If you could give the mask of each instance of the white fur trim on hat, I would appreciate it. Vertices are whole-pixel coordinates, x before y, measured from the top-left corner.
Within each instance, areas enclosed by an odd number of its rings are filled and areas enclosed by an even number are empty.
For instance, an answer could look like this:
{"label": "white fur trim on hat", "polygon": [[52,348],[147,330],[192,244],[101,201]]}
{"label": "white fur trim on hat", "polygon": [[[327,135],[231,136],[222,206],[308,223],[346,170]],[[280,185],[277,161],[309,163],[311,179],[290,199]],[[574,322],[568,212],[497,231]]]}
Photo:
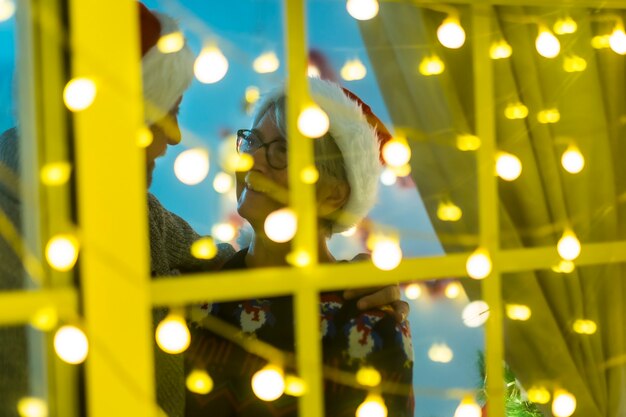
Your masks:
{"label": "white fur trim on hat", "polygon": [[[156,45],[146,52],[142,59],[143,92],[145,104],[145,119],[148,124],[152,124],[166,115],[190,84],[193,78],[194,55],[186,45],[180,50],[172,53],[163,53],[159,51]],[[157,17],[161,25],[161,36],[175,32],[180,31],[179,27],[175,20],[164,14],[159,13],[151,12]]]}

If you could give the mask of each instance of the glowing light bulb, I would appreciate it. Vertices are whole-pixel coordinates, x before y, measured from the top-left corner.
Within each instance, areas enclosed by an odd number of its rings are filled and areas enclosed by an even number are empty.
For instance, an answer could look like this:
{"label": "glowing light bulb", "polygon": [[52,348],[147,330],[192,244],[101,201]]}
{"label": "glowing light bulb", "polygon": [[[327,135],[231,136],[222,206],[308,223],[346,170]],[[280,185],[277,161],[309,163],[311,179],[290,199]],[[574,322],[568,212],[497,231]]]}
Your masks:
{"label": "glowing light bulb", "polygon": [[357,230],[357,228],[356,226],[352,226],[347,230],[343,232],[340,233],[341,235],[345,237],[349,237],[354,236]]}
{"label": "glowing light bulb", "polygon": [[518,178],[521,174],[522,170],[522,166],[521,162],[518,157],[512,154],[501,152],[498,156],[496,162],[496,171],[499,177],[506,181],[512,181]]}
{"label": "glowing light bulb", "polygon": [[37,310],[33,316],[30,321],[31,326],[38,330],[43,331],[49,331],[53,329],[57,326],[58,322],[58,314],[56,309],[52,307],[45,307]]}
{"label": "glowing light bulb", "polygon": [[174,165],[174,171],[177,178],[183,183],[187,185],[195,185],[203,181],[209,173],[209,155],[207,150],[198,148],[195,148],[184,151],[177,156]]}
{"label": "glowing light bulb", "polygon": [[161,36],[157,43],[157,47],[159,51],[165,54],[174,53],[180,51],[184,46],[185,40],[182,33],[179,31],[177,31]]}
{"label": "glowing light bulb", "polygon": [[429,349],[428,353],[428,357],[429,357],[431,361],[441,363],[449,363],[453,359],[454,355],[452,350],[447,344],[443,343],[434,343]]}
{"label": "glowing light bulb", "polygon": [[480,148],[481,143],[480,138],[474,135],[466,134],[462,134],[457,136],[456,141],[456,145],[459,150],[464,151],[474,151]]}
{"label": "glowing light bulb", "polygon": [[94,81],[88,78],[75,78],[68,82],[64,89],[63,95],[65,104],[68,109],[75,112],[84,110],[91,106],[95,99],[97,91],[96,85]]}
{"label": "glowing light bulb", "polygon": [[410,284],[406,286],[404,291],[405,293],[406,298],[407,298],[411,300],[415,300],[417,299],[421,296],[422,292],[421,285],[413,283],[415,284]]}
{"label": "glowing light bulb", "polygon": [[513,320],[524,321],[528,320],[531,316],[531,311],[529,307],[525,305],[515,304],[506,304],[506,313],[509,318]]}
{"label": "glowing light bulb", "polygon": [[397,180],[397,176],[393,170],[389,168],[385,168],[381,173],[380,178],[381,183],[382,183],[387,186],[390,186],[395,184]]}
{"label": "glowing light bulb", "polygon": [[591,43],[592,47],[596,49],[603,49],[610,48],[610,36],[612,35],[597,35],[592,38]]}
{"label": "glowing light bulb", "polygon": [[252,388],[255,395],[263,401],[273,401],[279,398],[283,393],[285,389],[285,382],[282,369],[276,366],[268,365],[253,375],[252,380]]}
{"label": "glowing light bulb", "polygon": [[481,408],[477,405],[472,396],[466,396],[461,402],[455,411],[454,417],[481,417],[482,413]]}
{"label": "glowing light bulb", "polygon": [[190,372],[186,379],[186,386],[188,390],[195,393],[204,395],[209,393],[213,388],[214,384],[212,379],[206,371],[202,370],[194,370]]}
{"label": "glowing light bulb", "polygon": [[221,80],[227,73],[229,65],[226,58],[216,46],[210,46],[204,48],[194,62],[194,73],[196,78],[201,82],[207,84],[215,83]]}
{"label": "glowing light bulb", "polygon": [[70,163],[66,162],[57,162],[53,163],[49,163],[43,166],[41,170],[40,176],[42,183],[48,186],[57,186],[65,184],[69,179],[71,171],[71,167]]}
{"label": "glowing light bulb", "polygon": [[298,267],[305,267],[311,264],[311,255],[307,251],[303,250],[299,250],[294,252],[289,253],[286,258],[287,262],[292,265]]}
{"label": "glowing light bulb", "polygon": [[306,391],[306,385],[304,381],[300,378],[296,376],[292,375],[286,375],[285,380],[285,393],[289,395],[298,397],[303,395]]}
{"label": "glowing light bulb", "polygon": [[554,58],[559,54],[560,50],[560,42],[550,31],[545,28],[541,28],[538,36],[535,43],[538,53],[542,56],[546,58]]}
{"label": "glowing light bulb", "polygon": [[532,402],[539,404],[546,404],[550,401],[551,395],[549,391],[545,387],[539,386],[533,386],[527,391],[528,399]]}
{"label": "glowing light bulb", "polygon": [[574,321],[573,325],[573,329],[576,333],[588,335],[593,334],[597,331],[597,324],[591,320],[579,319]]}
{"label": "glowing light bulb", "polygon": [[319,69],[317,66],[310,64],[309,64],[307,68],[307,76],[311,78],[320,78],[321,74]]}
{"label": "glowing light bulb", "polygon": [[505,109],[505,117],[512,120],[519,119],[525,119],[528,115],[528,108],[523,103],[519,102],[509,103]]}
{"label": "glowing light bulb", "polygon": [[552,405],[552,412],[555,417],[567,417],[571,416],[574,412],[577,404],[576,399],[574,395],[562,389],[557,389],[559,390],[555,390],[554,397]]}
{"label": "glowing light bulb", "polygon": [[265,232],[268,238],[275,242],[282,243],[287,242],[295,236],[297,228],[297,221],[295,213],[292,209],[286,208],[282,208],[269,214],[265,220],[264,227]]}
{"label": "glowing light bulb", "polygon": [[444,70],[445,66],[442,60],[438,56],[434,55],[432,56],[423,58],[419,65],[419,72],[423,75],[428,76],[441,74]]}
{"label": "glowing light bulb", "polygon": [[72,364],[78,364],[83,362],[87,357],[89,346],[87,338],[83,331],[74,326],[66,325],[58,329],[54,337],[54,345],[55,351],[60,358],[67,363]]}
{"label": "glowing light bulb", "polygon": [[17,405],[17,409],[20,417],[48,417],[48,410],[47,403],[43,399],[34,397],[24,397],[19,400]]}
{"label": "glowing light bulb", "polygon": [[462,319],[465,325],[472,328],[479,327],[486,322],[489,316],[489,307],[486,302],[479,300],[470,303],[463,309],[462,314]]}
{"label": "glowing light bulb", "polygon": [[278,58],[274,52],[270,51],[262,54],[253,61],[253,68],[255,72],[263,74],[275,72],[279,68],[280,64]]}
{"label": "glowing light bulb", "polygon": [[175,313],[170,313],[158,324],[156,331],[156,340],[158,345],[165,353],[176,354],[184,352],[188,347],[190,343],[190,332],[183,317],[179,314]]}
{"label": "glowing light bulb", "polygon": [[387,408],[384,403],[383,398],[379,395],[373,394],[369,394],[366,398],[364,402],[359,405],[356,412],[356,417],[387,417]]}
{"label": "glowing light bulb", "polygon": [[198,259],[210,259],[214,258],[218,251],[214,241],[211,237],[204,237],[197,240],[192,244],[190,249],[193,256]]}
{"label": "glowing light bulb", "polygon": [[382,379],[381,375],[375,368],[371,367],[362,367],[357,371],[356,378],[357,382],[361,385],[371,387],[376,387],[381,383]]}
{"label": "glowing light bulb", "polygon": [[349,14],[354,18],[358,20],[370,20],[378,14],[379,9],[379,5],[377,0],[348,0],[346,4],[346,8]]}
{"label": "glowing light bulb", "polygon": [[343,79],[347,81],[351,81],[360,80],[366,77],[367,72],[366,68],[363,64],[358,58],[353,60],[348,60],[341,69],[340,74]]}
{"label": "glowing light bulb", "polygon": [[571,261],[575,259],[580,255],[581,249],[581,245],[575,234],[570,230],[566,230],[563,234],[561,238],[557,244],[557,250],[560,256],[567,261]]}
{"label": "glowing light bulb", "polygon": [[451,49],[458,49],[465,43],[466,35],[464,30],[460,24],[458,18],[452,17],[447,17],[439,27],[437,31],[437,36],[440,43],[444,46]]}
{"label": "glowing light bulb", "polygon": [[565,57],[563,63],[563,67],[564,71],[571,73],[576,72],[581,72],[585,70],[587,66],[587,62],[584,58],[577,56],[573,55],[571,56]]}
{"label": "glowing light bulb", "polygon": [[297,123],[298,129],[304,136],[311,138],[318,138],[326,134],[329,128],[329,120],[328,116],[320,107],[315,104],[310,104],[304,108],[298,117]]}
{"label": "glowing light bulb", "polygon": [[462,288],[461,284],[457,282],[451,282],[446,285],[445,292],[445,296],[450,299],[454,299],[458,297],[461,294]]}
{"label": "glowing light bulb", "polygon": [[314,184],[318,181],[319,177],[319,172],[315,166],[308,166],[303,169],[300,176],[301,180],[306,184]]}
{"label": "glowing light bulb", "polygon": [[571,261],[565,260],[561,260],[559,263],[551,268],[554,272],[561,273],[569,273],[573,272],[575,268],[575,264]]}
{"label": "glowing light bulb", "polygon": [[540,111],[537,115],[537,119],[539,122],[543,124],[556,123],[560,120],[560,113],[558,109],[554,108],[550,109],[548,109]]}
{"label": "glowing light bulb", "polygon": [[616,53],[622,55],[626,55],[626,33],[624,32],[624,28],[618,25],[611,34],[609,38],[609,45],[612,50]]}
{"label": "glowing light bulb", "polygon": [[394,269],[400,264],[402,257],[402,251],[397,241],[385,238],[378,240],[374,245],[372,252],[372,260],[375,266],[382,270],[388,271]]}
{"label": "glowing light bulb", "polygon": [[260,91],[258,87],[254,86],[250,86],[246,88],[245,93],[245,99],[247,103],[252,104],[256,103],[259,100],[260,96]]}
{"label": "glowing light bulb", "polygon": [[137,133],[136,143],[138,147],[144,148],[148,147],[153,141],[153,135],[150,129],[144,126],[144,127],[140,128],[138,132]]}
{"label": "glowing light bulb", "polygon": [[553,27],[554,32],[559,35],[570,34],[577,32],[577,23],[570,16],[566,16],[568,17],[558,19],[555,23]]}
{"label": "glowing light bulb", "polygon": [[51,267],[56,270],[64,272],[72,269],[76,262],[78,256],[79,246],[78,241],[74,236],[67,234],[60,234],[52,237],[46,245],[46,258]]}
{"label": "glowing light bulb", "polygon": [[466,269],[469,276],[474,279],[482,279],[486,277],[490,274],[492,267],[492,263],[490,259],[489,255],[487,251],[479,248],[469,257],[466,263]]}
{"label": "glowing light bulb", "polygon": [[460,220],[462,216],[462,210],[457,206],[453,203],[449,201],[441,201],[438,206],[437,211],[437,216],[440,220],[444,221],[448,221],[452,222]]}
{"label": "glowing light bulb", "polygon": [[229,223],[218,223],[213,226],[211,230],[212,236],[223,242],[228,242],[234,239],[235,235],[236,235],[236,231],[233,225]]}
{"label": "glowing light bulb", "polygon": [[565,170],[570,173],[575,174],[581,172],[584,167],[585,163],[584,157],[576,146],[570,145],[567,149],[563,154],[561,160],[562,165]]}
{"label": "glowing light bulb", "polygon": [[382,153],[383,158],[386,164],[392,167],[399,167],[404,165],[408,163],[410,159],[411,155],[411,150],[406,141],[407,140],[394,138],[390,140],[383,146]]}
{"label": "glowing light bulb", "polygon": [[503,39],[493,43],[490,48],[490,57],[495,60],[500,59],[504,59],[510,57],[512,54],[512,47]]}

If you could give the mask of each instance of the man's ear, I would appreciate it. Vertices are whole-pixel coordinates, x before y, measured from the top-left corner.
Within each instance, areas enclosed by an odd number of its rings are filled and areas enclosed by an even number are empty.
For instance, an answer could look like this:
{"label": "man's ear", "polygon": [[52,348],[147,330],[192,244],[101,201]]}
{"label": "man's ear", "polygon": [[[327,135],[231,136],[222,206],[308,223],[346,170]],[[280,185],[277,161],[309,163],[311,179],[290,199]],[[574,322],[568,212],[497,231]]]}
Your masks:
{"label": "man's ear", "polygon": [[345,206],[350,196],[350,187],[347,182],[336,180],[327,180],[318,184],[317,191],[317,199],[318,215],[325,218]]}

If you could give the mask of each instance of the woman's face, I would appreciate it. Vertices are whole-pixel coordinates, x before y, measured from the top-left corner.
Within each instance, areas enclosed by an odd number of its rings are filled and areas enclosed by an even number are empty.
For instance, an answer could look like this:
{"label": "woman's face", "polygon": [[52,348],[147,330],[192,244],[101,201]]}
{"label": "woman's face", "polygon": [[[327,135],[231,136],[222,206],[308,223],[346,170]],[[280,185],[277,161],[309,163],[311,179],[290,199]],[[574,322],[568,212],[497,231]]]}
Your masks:
{"label": "woman's face", "polygon": [[[252,155],[254,164],[251,170],[247,172],[238,172],[236,177],[237,205],[237,210],[242,217],[249,221],[255,230],[261,231],[266,217],[272,212],[287,205],[288,173],[287,168],[281,169],[272,168],[267,161],[266,147],[259,147]],[[268,143],[277,139],[286,141],[267,112],[252,130],[257,139],[264,143]]]}

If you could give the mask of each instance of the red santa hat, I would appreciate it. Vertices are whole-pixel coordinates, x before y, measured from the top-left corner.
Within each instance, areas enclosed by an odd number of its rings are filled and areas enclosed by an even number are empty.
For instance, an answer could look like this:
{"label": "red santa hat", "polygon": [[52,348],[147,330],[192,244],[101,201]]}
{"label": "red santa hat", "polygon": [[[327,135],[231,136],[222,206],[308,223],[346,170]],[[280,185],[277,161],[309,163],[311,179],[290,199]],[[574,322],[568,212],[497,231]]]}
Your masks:
{"label": "red santa hat", "polygon": [[143,91],[145,106],[145,119],[147,123],[151,124],[165,116],[189,86],[193,78],[194,55],[185,43],[181,49],[175,52],[163,53],[158,49],[157,44],[162,36],[174,33],[182,33],[176,21],[168,15],[148,10],[145,5],[138,3],[140,21]]}

